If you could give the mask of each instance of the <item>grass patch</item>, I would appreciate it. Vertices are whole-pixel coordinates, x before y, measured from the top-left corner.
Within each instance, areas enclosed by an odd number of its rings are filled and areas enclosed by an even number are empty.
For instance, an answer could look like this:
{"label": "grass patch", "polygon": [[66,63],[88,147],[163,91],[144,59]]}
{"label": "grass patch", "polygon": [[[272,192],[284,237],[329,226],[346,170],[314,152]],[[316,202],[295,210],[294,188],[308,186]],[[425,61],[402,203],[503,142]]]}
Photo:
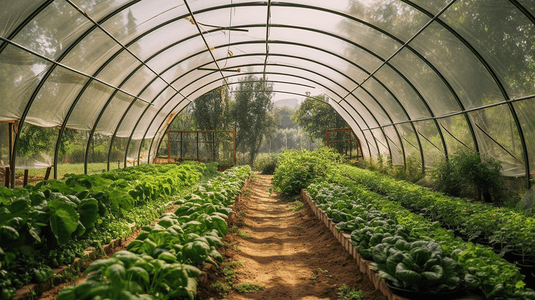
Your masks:
{"label": "grass patch", "polygon": [[230,280],[236,276],[234,275],[239,273],[239,271],[234,269],[230,266],[226,266],[222,269],[223,275],[224,273],[225,279]]}
{"label": "grass patch", "polygon": [[218,281],[210,286],[213,288],[217,290],[220,295],[224,298],[226,298],[227,294],[232,290],[232,288],[231,284],[227,283],[223,283],[223,282]]}
{"label": "grass patch", "polygon": [[296,201],[291,202],[291,207],[287,209],[290,211],[298,211],[302,209],[303,209],[304,205],[305,204],[301,202],[296,200]]}
{"label": "grass patch", "polygon": [[243,238],[249,238],[250,236],[247,232],[238,230],[236,233],[236,235],[237,235]]}
{"label": "grass patch", "polygon": [[223,262],[221,265],[225,267],[229,267],[242,266],[243,264],[243,262],[239,261],[233,261],[231,262]]}
{"label": "grass patch", "polygon": [[247,282],[240,284],[232,286],[234,287],[232,288],[238,292],[243,293],[257,292],[255,291],[263,290],[265,287],[254,283]]}
{"label": "grass patch", "polygon": [[233,250],[239,252],[241,252],[241,248],[240,250],[239,247],[236,246],[237,241],[236,243],[236,241],[231,241],[233,242],[227,243],[223,242],[223,247],[225,247]]}
{"label": "grass patch", "polygon": [[366,299],[367,296],[360,290],[358,290],[358,291],[353,288],[351,288],[345,284],[344,284],[338,288],[338,294],[337,292],[338,300],[362,300]]}

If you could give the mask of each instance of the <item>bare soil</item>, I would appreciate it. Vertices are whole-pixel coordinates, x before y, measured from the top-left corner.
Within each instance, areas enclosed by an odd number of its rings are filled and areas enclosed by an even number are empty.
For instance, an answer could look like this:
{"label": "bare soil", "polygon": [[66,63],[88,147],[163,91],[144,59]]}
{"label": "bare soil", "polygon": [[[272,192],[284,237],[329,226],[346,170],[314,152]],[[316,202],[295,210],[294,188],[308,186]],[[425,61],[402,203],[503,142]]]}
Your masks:
{"label": "bare soil", "polygon": [[[375,288],[367,276],[360,272],[355,259],[349,255],[332,234],[314,215],[309,206],[305,203],[302,209],[295,211],[289,210],[295,206],[294,200],[302,201],[302,199],[282,199],[278,194],[270,194],[271,181],[272,175],[259,175],[254,177],[245,192],[235,203],[235,212],[229,221],[229,227],[233,229],[224,240],[226,246],[219,248],[227,262],[237,261],[244,264],[234,268],[239,272],[229,281],[222,272],[222,265],[218,268],[211,266],[198,288],[198,299],[227,299],[231,300],[246,299],[337,299],[338,288],[343,284],[366,293],[366,300],[387,300],[385,296]],[[227,294],[214,287],[217,282],[237,285],[248,282],[264,286],[263,290],[247,293],[240,293],[231,290]],[[249,237],[240,236],[241,231],[247,233]]]}

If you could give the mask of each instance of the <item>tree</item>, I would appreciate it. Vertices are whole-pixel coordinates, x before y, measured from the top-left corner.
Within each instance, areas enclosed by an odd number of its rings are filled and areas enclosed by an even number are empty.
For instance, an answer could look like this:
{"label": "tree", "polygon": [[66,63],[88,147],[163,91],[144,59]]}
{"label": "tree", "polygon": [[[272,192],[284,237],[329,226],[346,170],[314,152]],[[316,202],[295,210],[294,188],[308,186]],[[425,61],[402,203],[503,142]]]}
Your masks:
{"label": "tree", "polygon": [[226,86],[222,86],[206,93],[196,99],[193,104],[193,118],[198,129],[203,130],[224,130],[228,129],[230,118],[231,117],[230,110],[229,99],[230,97]]}
{"label": "tree", "polygon": [[252,166],[255,157],[259,150],[265,135],[274,130],[275,126],[273,115],[270,113],[273,107],[272,99],[273,91],[272,85],[267,83],[264,78],[257,78],[254,76],[248,76],[240,81],[236,90],[235,103],[233,113],[237,135],[237,146],[240,151],[249,151],[249,162]]}
{"label": "tree", "polygon": [[297,128],[297,126],[293,120],[292,121],[291,116],[294,112],[295,114],[295,109],[293,109],[287,106],[282,106],[284,107],[278,107],[273,110],[277,120],[277,128],[280,129],[293,129]]}
{"label": "tree", "polygon": [[[230,118],[231,117],[229,100],[230,98],[227,86],[223,85],[204,94],[196,99],[193,108],[193,116],[194,122],[199,130],[224,130],[228,129]],[[204,133],[202,136],[207,146],[207,151],[212,154],[214,160],[219,160],[219,141],[214,134],[208,133]]]}
{"label": "tree", "polygon": [[322,139],[326,143],[326,129],[345,128],[349,128],[349,126],[346,122],[336,111],[336,110],[326,103],[318,100],[317,99],[325,100],[324,94],[318,96],[306,98],[304,102],[299,107],[296,113],[292,115],[292,118],[296,124],[302,127],[304,131],[308,132],[312,138]]}
{"label": "tree", "polygon": [[[299,107],[296,113],[292,115],[292,118],[296,124],[302,127],[304,131],[308,132],[312,142],[312,139],[321,139],[325,144],[326,140],[326,130],[330,129],[345,128],[349,128],[349,126],[343,118],[337,113],[335,109],[326,103],[318,100],[325,100],[325,96],[323,94],[318,96],[307,98]],[[341,143],[336,143],[336,147],[339,153],[343,153],[347,146],[344,141]],[[343,139],[343,133],[334,133],[334,140],[339,140]]]}

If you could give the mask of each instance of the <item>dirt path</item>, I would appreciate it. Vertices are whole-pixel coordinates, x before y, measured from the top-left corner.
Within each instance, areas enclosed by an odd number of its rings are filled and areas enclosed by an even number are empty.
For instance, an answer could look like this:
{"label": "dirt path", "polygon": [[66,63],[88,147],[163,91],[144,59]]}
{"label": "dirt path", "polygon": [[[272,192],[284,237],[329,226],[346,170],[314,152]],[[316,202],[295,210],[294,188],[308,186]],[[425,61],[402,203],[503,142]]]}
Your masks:
{"label": "dirt path", "polygon": [[[227,261],[238,261],[244,264],[235,268],[239,272],[231,280],[234,285],[248,282],[264,286],[263,290],[250,293],[230,292],[225,298],[230,300],[243,299],[337,299],[338,288],[343,284],[364,292],[367,300],[383,300],[388,299],[377,291],[367,277],[359,271],[355,260],[345,251],[332,234],[313,214],[307,204],[295,212],[289,209],[297,207],[295,202],[282,200],[277,195],[269,193],[272,176],[258,175],[249,185],[245,196],[240,197],[235,204],[235,215],[231,220],[234,230],[225,239],[226,247],[222,251]],[[211,278],[199,288],[199,299],[220,299],[225,297],[221,293],[217,294],[207,285],[226,280],[221,276]],[[250,237],[242,237],[244,232]]]}

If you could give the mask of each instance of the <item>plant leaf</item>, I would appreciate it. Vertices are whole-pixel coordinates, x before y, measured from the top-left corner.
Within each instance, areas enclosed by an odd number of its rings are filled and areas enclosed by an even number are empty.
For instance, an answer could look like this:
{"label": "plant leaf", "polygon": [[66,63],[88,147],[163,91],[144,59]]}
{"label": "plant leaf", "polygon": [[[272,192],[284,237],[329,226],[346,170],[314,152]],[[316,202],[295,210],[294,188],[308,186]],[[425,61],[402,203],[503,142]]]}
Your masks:
{"label": "plant leaf", "polygon": [[67,242],[70,238],[72,233],[77,229],[78,225],[79,216],[74,207],[71,205],[58,198],[53,200],[48,203],[48,205],[51,209],[50,222],[50,227],[59,244],[63,244]]}

